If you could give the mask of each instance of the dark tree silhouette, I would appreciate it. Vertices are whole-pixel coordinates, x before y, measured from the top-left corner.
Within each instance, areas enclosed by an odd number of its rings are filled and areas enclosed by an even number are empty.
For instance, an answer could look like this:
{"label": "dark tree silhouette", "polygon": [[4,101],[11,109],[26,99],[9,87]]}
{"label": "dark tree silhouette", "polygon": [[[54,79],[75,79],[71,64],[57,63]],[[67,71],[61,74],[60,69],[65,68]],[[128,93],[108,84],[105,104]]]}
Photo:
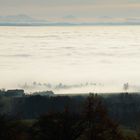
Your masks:
{"label": "dark tree silhouette", "polygon": [[88,140],[121,140],[123,138],[120,132],[117,124],[115,123],[108,117],[107,112],[107,111],[103,105],[100,97],[96,95],[92,94],[90,94],[86,101],[85,110],[85,116],[84,118],[86,127],[85,134],[85,139]]}
{"label": "dark tree silhouette", "polygon": [[84,127],[82,127],[82,124],[80,120],[80,116],[76,114],[73,114],[69,112],[68,108],[65,108],[64,112],[60,113],[51,113],[40,117],[38,121],[37,121],[33,127],[32,132],[33,139],[46,140],[75,140],[82,134]]}

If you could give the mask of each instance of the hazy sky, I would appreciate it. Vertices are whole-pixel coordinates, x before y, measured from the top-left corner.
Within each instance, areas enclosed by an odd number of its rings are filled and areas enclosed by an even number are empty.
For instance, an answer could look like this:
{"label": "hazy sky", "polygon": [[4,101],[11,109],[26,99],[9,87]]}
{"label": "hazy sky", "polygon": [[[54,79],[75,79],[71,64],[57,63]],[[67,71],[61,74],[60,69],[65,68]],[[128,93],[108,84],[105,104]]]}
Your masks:
{"label": "hazy sky", "polygon": [[102,17],[106,16],[113,17],[140,17],[140,0],[0,0],[0,15],[4,15],[21,14],[26,14],[35,17],[44,19],[50,17],[61,17],[69,15],[73,15],[77,17],[83,17],[81,18],[90,17]]}

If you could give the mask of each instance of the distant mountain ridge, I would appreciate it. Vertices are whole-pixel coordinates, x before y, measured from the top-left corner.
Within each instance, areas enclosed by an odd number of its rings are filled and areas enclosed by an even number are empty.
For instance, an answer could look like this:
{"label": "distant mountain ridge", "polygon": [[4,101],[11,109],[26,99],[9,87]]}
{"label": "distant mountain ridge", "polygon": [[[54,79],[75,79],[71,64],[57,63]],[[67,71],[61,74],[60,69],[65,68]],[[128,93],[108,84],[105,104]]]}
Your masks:
{"label": "distant mountain ridge", "polygon": [[22,15],[12,15],[4,16],[0,16],[0,25],[19,25],[26,24],[24,25],[28,24],[26,25],[33,24],[37,24],[46,22],[47,21],[35,19],[29,16],[21,14]]}
{"label": "distant mountain ridge", "polygon": [[106,17],[88,18],[79,18],[72,15],[67,15],[61,18],[59,18],[48,20],[41,20],[33,18],[27,15],[21,14],[20,15],[16,15],[0,16],[0,26],[66,26],[87,25],[87,26],[94,25],[140,25],[140,18],[118,18]]}

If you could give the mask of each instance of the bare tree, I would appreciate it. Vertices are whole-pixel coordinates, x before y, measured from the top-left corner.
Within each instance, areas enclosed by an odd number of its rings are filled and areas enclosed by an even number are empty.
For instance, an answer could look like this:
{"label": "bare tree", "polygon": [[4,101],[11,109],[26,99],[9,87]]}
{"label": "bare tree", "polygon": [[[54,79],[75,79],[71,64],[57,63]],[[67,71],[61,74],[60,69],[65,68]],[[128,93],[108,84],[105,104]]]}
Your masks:
{"label": "bare tree", "polygon": [[128,83],[124,83],[123,87],[124,91],[126,91],[127,92],[129,88],[129,84]]}

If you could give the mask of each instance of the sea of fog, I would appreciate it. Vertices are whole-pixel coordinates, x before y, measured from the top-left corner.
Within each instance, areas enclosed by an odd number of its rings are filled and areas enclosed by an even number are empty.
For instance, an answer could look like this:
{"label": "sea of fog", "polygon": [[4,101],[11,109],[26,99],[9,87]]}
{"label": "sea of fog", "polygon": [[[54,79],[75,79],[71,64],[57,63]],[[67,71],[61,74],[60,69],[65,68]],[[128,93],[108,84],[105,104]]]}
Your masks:
{"label": "sea of fog", "polygon": [[56,93],[74,93],[97,92],[117,92],[123,90],[123,84],[128,82],[130,86],[129,90],[134,91],[140,91],[140,26],[88,26],[58,27],[54,26],[54,27],[49,26],[47,27],[0,27],[0,88],[24,88],[28,92],[36,90],[52,90]]}

